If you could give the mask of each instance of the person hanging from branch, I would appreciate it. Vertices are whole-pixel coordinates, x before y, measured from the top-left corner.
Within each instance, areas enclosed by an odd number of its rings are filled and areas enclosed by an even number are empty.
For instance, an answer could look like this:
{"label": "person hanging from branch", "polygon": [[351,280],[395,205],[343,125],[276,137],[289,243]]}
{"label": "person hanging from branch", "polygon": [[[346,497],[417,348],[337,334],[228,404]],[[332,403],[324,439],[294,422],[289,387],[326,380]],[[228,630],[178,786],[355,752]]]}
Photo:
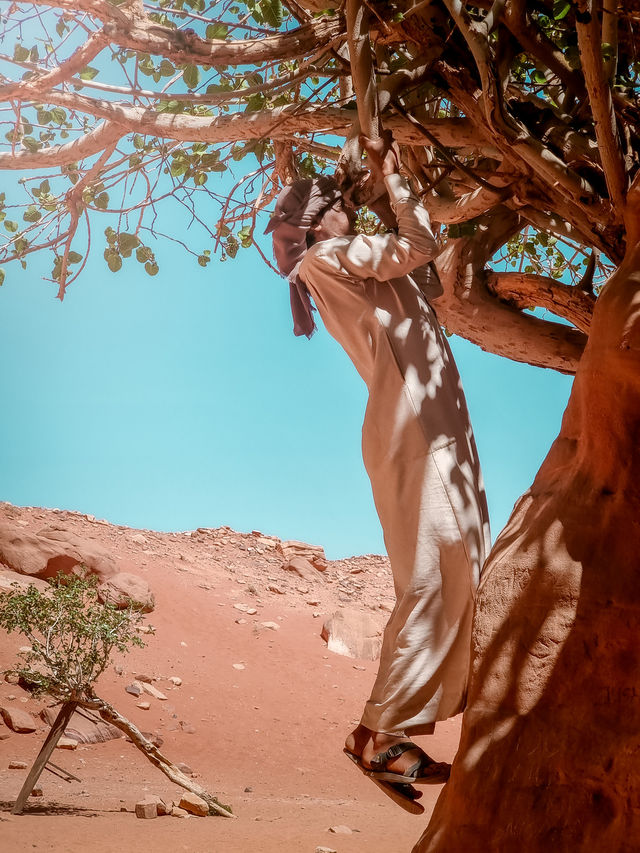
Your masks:
{"label": "person hanging from branch", "polygon": [[346,737],[345,754],[396,803],[415,814],[423,812],[415,784],[440,783],[448,778],[449,765],[436,762],[410,740],[410,735],[433,734],[435,723],[460,713],[465,705],[474,596],[489,540],[488,513],[477,452],[458,372],[449,346],[425,294],[437,291],[439,283],[431,261],[439,251],[427,213],[400,172],[398,152],[387,132],[378,139],[360,138],[374,182],[383,180],[398,230],[373,236],[355,233],[356,213],[346,205],[337,183],[330,177],[296,181],[282,190],[265,233],[272,233],[275,260],[281,273],[289,279],[295,334],[310,337],[315,328],[311,298],[328,331],[346,351],[370,391],[362,433],[363,454],[393,573],[396,603],[384,632],[379,671],[359,725]]}

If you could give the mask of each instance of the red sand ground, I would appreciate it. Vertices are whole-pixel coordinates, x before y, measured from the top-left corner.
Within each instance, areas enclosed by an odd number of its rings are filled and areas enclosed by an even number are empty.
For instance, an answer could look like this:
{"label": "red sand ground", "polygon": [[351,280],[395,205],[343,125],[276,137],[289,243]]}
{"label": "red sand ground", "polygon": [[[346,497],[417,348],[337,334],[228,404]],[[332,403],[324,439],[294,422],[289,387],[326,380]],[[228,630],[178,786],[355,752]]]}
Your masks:
{"label": "red sand ground", "polygon": [[[0,742],[0,850],[4,853],[39,851],[110,853],[114,851],[187,851],[191,853],[313,853],[319,845],[344,853],[393,853],[410,850],[425,826],[441,786],[424,787],[425,816],[417,817],[404,812],[359,773],[342,754],[344,738],[358,718],[378,664],[330,654],[319,635],[325,616],[347,604],[385,615],[393,596],[387,560],[373,555],[335,562],[311,585],[282,570],[282,557],[273,550],[256,551],[257,537],[223,528],[203,533],[171,534],[142,531],[147,542],[131,541],[139,531],[103,523],[75,513],[12,507],[0,504],[0,515],[31,532],[56,525],[106,546],[125,569],[145,577],[156,595],[156,608],[147,619],[157,630],[146,646],[117,661],[121,675],[113,667],[104,674],[96,690],[144,731],[160,733],[163,754],[194,769],[198,783],[233,807],[238,819],[161,817],[150,821],[135,818],[134,803],[149,793],[178,800],[181,791],[124,739],[55,752],[54,761],[82,779],[68,784],[45,771],[40,781],[44,797],[32,800],[23,816],[9,814],[27,771],[6,769],[13,758],[32,762],[47,733],[13,734]],[[436,760],[452,760],[460,727],[456,719],[439,725],[435,736],[421,740]],[[151,676],[168,701],[152,699],[148,712],[135,707],[138,700],[123,690],[137,672]],[[35,713],[42,706],[16,685],[0,682],[0,704],[13,704]],[[10,667],[24,638],[0,635],[0,671]],[[259,610],[253,617],[238,611],[232,604],[245,603]],[[332,834],[329,826],[350,826],[352,834]],[[279,631],[259,626],[262,621],[279,622]],[[184,683],[174,688],[167,678],[178,675]],[[10,733],[0,720],[0,732]]]}

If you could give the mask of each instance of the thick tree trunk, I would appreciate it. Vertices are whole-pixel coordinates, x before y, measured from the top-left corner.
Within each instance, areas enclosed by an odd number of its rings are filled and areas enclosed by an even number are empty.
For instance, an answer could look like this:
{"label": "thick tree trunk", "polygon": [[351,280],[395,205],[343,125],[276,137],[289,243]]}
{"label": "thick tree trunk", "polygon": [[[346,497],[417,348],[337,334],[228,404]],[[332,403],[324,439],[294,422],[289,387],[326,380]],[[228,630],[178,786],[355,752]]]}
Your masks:
{"label": "thick tree trunk", "polygon": [[632,249],[597,301],[589,342],[580,363],[562,427],[530,490],[520,499],[488,558],[477,600],[469,703],[464,719],[461,743],[449,782],[442,793],[430,823],[413,853],[454,853],[480,851],[495,853],[592,853],[596,851],[637,851],[640,837],[640,775],[637,757],[640,745],[640,586],[637,579],[640,545],[640,247]]}

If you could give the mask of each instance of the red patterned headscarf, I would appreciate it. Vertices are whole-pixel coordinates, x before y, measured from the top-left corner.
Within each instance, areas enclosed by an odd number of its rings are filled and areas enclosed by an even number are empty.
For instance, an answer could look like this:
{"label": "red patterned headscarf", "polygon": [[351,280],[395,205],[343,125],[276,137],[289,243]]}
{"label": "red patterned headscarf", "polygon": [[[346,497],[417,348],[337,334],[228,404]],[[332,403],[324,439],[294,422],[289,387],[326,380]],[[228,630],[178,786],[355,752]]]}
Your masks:
{"label": "red patterned headscarf", "polygon": [[308,290],[298,275],[298,269],[307,250],[307,234],[311,227],[317,223],[323,213],[343,195],[332,177],[322,176],[316,179],[298,180],[287,186],[281,191],[265,233],[272,233],[274,258],[281,274],[289,279],[291,308],[294,322],[294,335],[306,335],[309,339],[316,328],[312,313],[313,311]]}

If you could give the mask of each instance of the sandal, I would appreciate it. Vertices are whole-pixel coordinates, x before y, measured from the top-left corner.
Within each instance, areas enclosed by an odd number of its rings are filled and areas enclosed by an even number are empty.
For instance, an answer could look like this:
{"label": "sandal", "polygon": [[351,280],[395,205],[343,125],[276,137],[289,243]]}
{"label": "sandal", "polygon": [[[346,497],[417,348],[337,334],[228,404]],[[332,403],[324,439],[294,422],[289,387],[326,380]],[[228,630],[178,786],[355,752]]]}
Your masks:
{"label": "sandal", "polygon": [[[393,745],[383,752],[377,754],[371,761],[371,771],[379,780],[399,783],[418,784],[440,784],[449,780],[451,765],[445,762],[436,762],[412,741],[405,741]],[[387,770],[388,763],[409,750],[416,750],[421,752],[420,759],[403,774]]]}
{"label": "sandal", "polygon": [[[359,757],[345,748],[344,752],[350,760],[352,760],[361,771],[389,797],[397,804],[407,811],[413,814],[419,815],[424,813],[424,807],[416,801],[421,797],[422,793],[416,790],[413,785],[405,782],[396,782],[379,779],[379,773],[363,766]],[[386,774],[393,775],[399,776],[399,774]]]}

